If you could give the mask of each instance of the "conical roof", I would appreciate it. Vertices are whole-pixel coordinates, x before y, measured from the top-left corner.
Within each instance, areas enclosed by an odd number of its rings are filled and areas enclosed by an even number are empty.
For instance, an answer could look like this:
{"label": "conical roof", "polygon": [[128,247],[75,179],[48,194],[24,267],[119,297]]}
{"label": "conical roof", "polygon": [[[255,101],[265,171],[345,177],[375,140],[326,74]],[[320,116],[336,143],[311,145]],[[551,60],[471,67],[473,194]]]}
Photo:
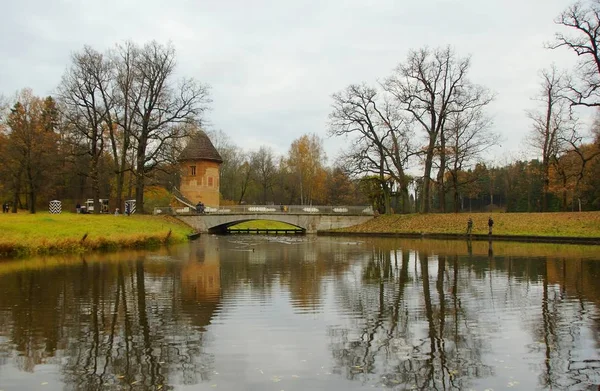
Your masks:
{"label": "conical roof", "polygon": [[191,135],[187,145],[181,153],[178,159],[179,161],[188,160],[208,160],[215,161],[219,163],[223,163],[223,160],[205,132],[199,131]]}

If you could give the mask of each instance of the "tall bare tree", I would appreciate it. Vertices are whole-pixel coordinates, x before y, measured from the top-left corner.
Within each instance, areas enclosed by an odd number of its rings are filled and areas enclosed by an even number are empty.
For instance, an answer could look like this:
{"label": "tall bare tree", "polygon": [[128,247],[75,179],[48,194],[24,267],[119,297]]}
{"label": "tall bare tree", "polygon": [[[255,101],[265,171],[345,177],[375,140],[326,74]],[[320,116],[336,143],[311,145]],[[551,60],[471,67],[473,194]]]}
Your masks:
{"label": "tall bare tree", "polygon": [[109,53],[114,73],[114,84],[111,91],[114,104],[111,118],[111,122],[115,122],[117,126],[109,126],[109,134],[111,145],[111,151],[115,166],[116,186],[116,206],[121,208],[124,191],[125,174],[132,171],[131,150],[133,140],[132,134],[135,130],[135,115],[134,110],[142,96],[133,93],[135,81],[138,76],[137,65],[140,50],[136,45],[130,42],[126,42],[121,45],[117,45],[115,49]]}
{"label": "tall bare tree", "polygon": [[82,170],[81,174],[89,177],[91,181],[95,214],[100,212],[99,204],[100,194],[99,166],[104,149],[104,139],[106,130],[112,127],[111,119],[112,101],[110,94],[113,75],[111,64],[103,55],[89,46],[85,46],[81,52],[74,53],[71,59],[72,63],[64,75],[58,90],[58,97],[66,128],[70,130],[70,142],[86,146],[86,153],[90,158],[90,167],[86,170]]}
{"label": "tall bare tree", "polygon": [[350,85],[343,91],[333,94],[332,111],[329,115],[329,135],[352,137],[352,147],[342,158],[351,172],[357,175],[376,175],[383,193],[385,213],[391,213],[390,198],[391,198],[389,185],[386,176],[386,166],[385,162],[387,154],[384,144],[389,142],[390,135],[389,129],[379,126],[381,122],[378,114],[375,109],[378,92],[375,88],[370,87],[365,84]]}
{"label": "tall bare tree", "polygon": [[129,102],[132,107],[133,122],[134,126],[131,130],[131,135],[135,141],[136,153],[135,157],[136,201],[139,210],[143,210],[145,178],[147,173],[166,159],[162,154],[164,145],[174,139],[186,137],[188,135],[177,130],[186,129],[174,125],[184,123],[193,123],[200,125],[203,113],[207,110],[209,101],[208,86],[197,82],[193,79],[182,79],[177,82],[173,81],[175,69],[175,49],[171,44],[165,45],[153,41],[141,48],[135,62],[136,66],[136,72],[130,94]]}
{"label": "tall bare tree", "polygon": [[384,194],[384,206],[386,213],[391,213],[390,200],[390,190],[388,181],[390,177],[398,183],[401,191],[403,212],[408,212],[408,191],[409,179],[405,172],[413,150],[405,120],[400,113],[401,111],[394,102],[381,98],[377,90],[364,84],[348,86],[345,90],[333,95],[333,109],[329,116],[329,133],[338,136],[348,136],[353,137],[353,147],[346,155],[345,160],[349,161],[349,166],[355,168],[355,173],[377,175]]}
{"label": "tall bare tree", "polygon": [[573,105],[579,105],[592,107],[600,105],[600,0],[589,0],[585,1],[579,1],[570,6],[559,15],[554,22],[568,29],[569,33],[555,33],[555,40],[546,46],[553,49],[565,47],[577,54],[578,58],[577,70],[575,76],[566,80],[569,94],[567,96]]}
{"label": "tall bare tree", "polygon": [[433,50],[426,48],[410,52],[407,61],[398,65],[393,75],[386,80],[384,84],[385,89],[393,95],[402,109],[407,112],[414,122],[416,126],[424,131],[427,138],[424,150],[423,200],[422,205],[422,212],[429,213],[431,205],[431,196],[430,187],[433,164],[437,152],[440,160],[438,178],[438,184],[440,192],[440,204],[443,208],[445,201],[445,196],[443,182],[446,160],[445,153],[446,143],[444,131],[447,119],[450,114],[485,106],[492,101],[493,96],[486,88],[469,82],[467,75],[470,65],[470,57],[461,58],[457,56],[452,48],[446,47]]}
{"label": "tall bare tree", "polygon": [[565,97],[569,88],[567,77],[553,66],[549,69],[543,70],[540,75],[541,80],[538,95],[535,99],[539,101],[542,107],[535,111],[528,112],[528,116],[533,121],[531,133],[530,144],[541,153],[542,161],[542,179],[543,183],[542,206],[542,211],[548,211],[548,201],[550,181],[550,166],[557,163],[559,154],[565,151],[568,142],[574,138],[576,133],[576,121],[572,118],[569,108],[569,103]]}

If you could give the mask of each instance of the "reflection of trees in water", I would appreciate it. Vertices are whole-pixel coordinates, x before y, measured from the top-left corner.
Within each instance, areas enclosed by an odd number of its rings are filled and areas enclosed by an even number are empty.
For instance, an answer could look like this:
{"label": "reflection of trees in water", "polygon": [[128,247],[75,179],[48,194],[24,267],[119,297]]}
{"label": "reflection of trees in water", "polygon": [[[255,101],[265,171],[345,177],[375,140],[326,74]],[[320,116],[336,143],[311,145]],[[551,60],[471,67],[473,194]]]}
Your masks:
{"label": "reflection of trees in water", "polygon": [[[527,347],[533,352],[542,353],[544,360],[536,369],[540,371],[539,384],[543,387],[550,389],[586,389],[586,385],[600,383],[600,360],[583,357],[580,353],[583,342],[582,337],[582,331],[586,318],[589,314],[597,311],[596,307],[583,297],[585,292],[598,303],[600,298],[594,295],[598,291],[597,279],[599,275],[600,268],[597,262],[586,262],[562,259],[548,259],[543,261],[547,266],[542,276],[541,310],[538,319],[533,322],[533,337],[535,341]],[[596,337],[592,340],[598,341],[599,324],[595,324]],[[589,284],[590,276],[595,276],[593,284]]]}
{"label": "reflection of trees in water", "polygon": [[252,288],[252,294],[267,297],[273,295],[277,284],[287,287],[291,293],[291,305],[301,310],[315,310],[321,307],[323,296],[323,280],[327,278],[338,278],[347,268],[349,263],[347,249],[335,242],[315,241],[282,237],[269,239],[259,238],[236,238],[220,248],[221,260],[221,284],[224,293],[232,293],[249,284]]}
{"label": "reflection of trees in water", "polygon": [[389,387],[423,389],[462,389],[468,387],[472,379],[491,375],[493,369],[483,363],[482,357],[486,342],[469,325],[476,321],[477,313],[463,307],[459,298],[458,258],[453,256],[452,263],[453,274],[449,274],[446,267],[447,257],[437,258],[437,276],[430,276],[430,261],[422,254],[411,254],[407,251],[377,251],[372,252],[364,267],[361,278],[354,281],[346,279],[337,288],[341,302],[356,319],[350,327],[340,327],[330,330],[332,354],[336,360],[336,372],[343,373],[349,379],[381,383]]}
{"label": "reflection of trees in water", "polygon": [[[485,353],[491,347],[487,341],[498,331],[499,325],[489,318],[489,306],[497,307],[501,312],[506,305],[527,308],[522,320],[535,326],[534,342],[530,348],[543,353],[539,369],[541,387],[559,389],[584,389],[600,381],[600,361],[582,355],[582,326],[591,320],[590,311],[597,311],[595,306],[583,300],[580,293],[584,289],[598,303],[600,299],[596,288],[585,282],[587,274],[596,282],[600,273],[600,264],[591,262],[573,273],[578,279],[560,276],[566,281],[548,283],[547,270],[551,270],[552,260],[531,258],[497,257],[488,252],[487,257],[444,254],[427,259],[421,252],[414,256],[405,251],[399,256],[399,251],[381,248],[372,252],[355,279],[347,278],[337,283],[336,290],[340,302],[349,314],[349,324],[333,327],[330,331],[332,355],[336,361],[335,372],[344,374],[348,379],[379,383],[399,389],[462,389],[472,387],[475,379],[494,376],[494,368],[484,362]],[[568,267],[572,268],[578,262],[572,260]],[[574,292],[566,295],[565,286]],[[536,304],[541,311],[530,310]],[[539,321],[531,320],[539,315]]]}
{"label": "reflection of trees in water", "polygon": [[[0,296],[0,308],[10,308],[12,313],[0,312],[0,323],[9,325],[11,342],[23,361],[22,370],[32,370],[36,364],[53,363],[60,366],[67,389],[120,389],[128,383],[143,389],[167,386],[171,383],[194,384],[209,377],[213,363],[212,356],[203,352],[203,333],[197,330],[205,325],[193,324],[191,315],[184,310],[179,300],[173,300],[181,291],[179,269],[150,264],[141,260],[112,264],[93,263],[89,265],[84,260],[80,266],[49,270],[23,272],[0,279],[5,294]],[[12,347],[0,345],[0,350],[10,351]],[[209,314],[200,318],[211,319]]]}
{"label": "reflection of trees in water", "polygon": [[[205,352],[205,329],[221,305],[221,292],[268,295],[278,292],[276,284],[286,285],[296,309],[322,309],[324,286],[333,286],[341,321],[329,330],[335,372],[357,381],[376,383],[395,388],[440,389],[469,389],[477,379],[493,376],[493,369],[484,362],[484,351],[490,348],[488,341],[501,331],[489,307],[522,312],[520,320],[535,342],[527,348],[541,359],[533,369],[539,373],[539,387],[560,389],[584,387],[600,382],[600,363],[581,353],[584,341],[600,342],[597,308],[600,303],[600,262],[546,258],[519,258],[481,251],[469,256],[464,253],[445,253],[427,258],[424,252],[399,251],[395,246],[351,246],[330,240],[296,244],[275,244],[247,246],[240,251],[230,248],[190,247],[186,257],[175,256],[186,261],[154,262],[141,259],[132,262],[106,263],[83,262],[76,266],[18,272],[0,277],[0,363],[15,363],[23,370],[31,370],[41,362],[60,365],[67,389],[116,389],[132,383],[140,389],[172,384],[194,384],[210,377],[214,357]],[[582,335],[590,330],[594,335]]]}

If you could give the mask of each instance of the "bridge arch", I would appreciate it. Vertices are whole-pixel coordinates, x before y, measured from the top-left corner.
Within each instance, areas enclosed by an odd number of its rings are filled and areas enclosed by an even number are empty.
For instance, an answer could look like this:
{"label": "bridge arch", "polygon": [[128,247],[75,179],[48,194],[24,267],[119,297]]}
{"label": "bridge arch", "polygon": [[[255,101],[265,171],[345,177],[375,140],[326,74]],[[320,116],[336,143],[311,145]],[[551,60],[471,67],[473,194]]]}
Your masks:
{"label": "bridge arch", "polygon": [[306,228],[292,224],[292,223],[284,221],[281,219],[273,220],[275,219],[268,219],[262,216],[258,219],[250,218],[244,218],[239,220],[231,221],[216,226],[208,227],[208,233],[215,234],[226,234],[228,229],[229,228],[236,225],[240,223],[251,221],[260,220],[274,221],[288,224],[291,226],[306,232]]}
{"label": "bridge arch", "polygon": [[214,232],[243,221],[260,220],[269,220],[283,222],[304,229],[307,234],[316,233],[321,230],[328,230],[347,227],[359,224],[368,221],[374,217],[371,215],[349,215],[315,214],[275,213],[211,213],[199,215],[178,215],[177,218],[194,228],[199,232],[204,233]]}

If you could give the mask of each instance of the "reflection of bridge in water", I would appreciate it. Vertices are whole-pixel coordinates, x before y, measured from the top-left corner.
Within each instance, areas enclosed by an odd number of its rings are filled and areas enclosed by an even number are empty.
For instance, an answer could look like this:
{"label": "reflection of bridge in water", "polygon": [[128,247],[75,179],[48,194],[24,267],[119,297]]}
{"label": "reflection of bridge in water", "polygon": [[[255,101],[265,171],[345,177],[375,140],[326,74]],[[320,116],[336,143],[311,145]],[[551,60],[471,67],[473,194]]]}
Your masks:
{"label": "reflection of bridge in water", "polygon": [[233,206],[223,206],[219,208],[205,208],[205,212],[201,214],[189,207],[177,208],[169,207],[155,208],[154,214],[164,214],[173,215],[202,233],[225,233],[229,227],[245,221],[260,220],[271,220],[286,223],[302,229],[305,233],[315,233],[319,231],[343,228],[366,222],[374,217],[373,209],[369,206],[312,206],[290,205],[235,205]]}

